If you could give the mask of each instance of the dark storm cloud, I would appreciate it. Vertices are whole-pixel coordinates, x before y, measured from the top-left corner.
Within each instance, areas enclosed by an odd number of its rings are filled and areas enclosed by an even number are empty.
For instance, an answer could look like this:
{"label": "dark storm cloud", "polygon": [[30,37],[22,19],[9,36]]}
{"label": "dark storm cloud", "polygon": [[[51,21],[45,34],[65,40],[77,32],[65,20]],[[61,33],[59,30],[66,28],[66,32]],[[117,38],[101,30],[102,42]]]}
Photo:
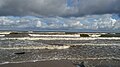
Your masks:
{"label": "dark storm cloud", "polygon": [[63,0],[59,1],[55,0],[3,0],[3,5],[1,5],[0,10],[0,14],[3,15],[46,15],[44,16],[51,15],[62,15],[63,12],[61,12],[65,10],[62,10],[66,8],[64,8],[65,6],[65,1]]}
{"label": "dark storm cloud", "polygon": [[93,14],[101,14],[120,13],[120,0],[80,0],[80,4],[78,6],[72,7],[68,7],[66,1],[67,0],[0,0],[0,15],[3,16],[7,15],[20,16],[24,16],[28,15],[37,16],[43,15],[44,16],[79,16]]}
{"label": "dark storm cloud", "polygon": [[84,15],[89,14],[106,14],[110,13],[108,14],[115,13],[120,13],[120,3],[119,5],[120,1],[120,0],[81,0],[80,6],[81,5],[80,7],[79,5],[79,13],[78,11],[79,15],[83,15],[82,14]]}

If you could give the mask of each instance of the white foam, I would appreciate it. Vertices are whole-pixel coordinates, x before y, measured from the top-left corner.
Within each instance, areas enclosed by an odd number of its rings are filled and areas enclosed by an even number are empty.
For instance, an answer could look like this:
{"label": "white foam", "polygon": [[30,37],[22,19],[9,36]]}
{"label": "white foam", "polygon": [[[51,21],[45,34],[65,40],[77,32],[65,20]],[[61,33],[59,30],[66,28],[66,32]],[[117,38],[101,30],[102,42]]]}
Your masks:
{"label": "white foam", "polygon": [[37,36],[50,37],[80,37],[80,35],[79,34],[71,35],[47,35],[35,34],[28,34],[31,36]]}
{"label": "white foam", "polygon": [[104,39],[109,40],[120,40],[120,37],[94,37],[96,38],[90,37],[84,37],[76,38],[78,37],[74,38],[69,38],[59,37],[61,38],[55,37],[54,38],[50,37],[46,38],[42,37],[21,37],[23,38],[19,37],[15,38],[14,37],[12,38],[0,38],[0,40],[4,40],[8,39],[17,40],[15,39],[20,40],[95,40],[97,39],[106,40]]}
{"label": "white foam", "polygon": [[6,35],[0,35],[0,37],[4,37]]}
{"label": "white foam", "polygon": [[23,47],[9,47],[3,48],[5,47],[0,47],[0,49],[9,49],[7,50],[16,49],[67,49],[71,46],[52,46],[48,45],[50,46],[42,46],[38,47],[37,45],[37,47],[35,46]]}

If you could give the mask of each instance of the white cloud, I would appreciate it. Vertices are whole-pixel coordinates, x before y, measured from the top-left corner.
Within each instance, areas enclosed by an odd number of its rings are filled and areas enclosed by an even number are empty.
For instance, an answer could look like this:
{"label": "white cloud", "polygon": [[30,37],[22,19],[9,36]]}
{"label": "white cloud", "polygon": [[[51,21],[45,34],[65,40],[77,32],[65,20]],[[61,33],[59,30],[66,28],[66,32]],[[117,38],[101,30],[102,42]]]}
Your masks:
{"label": "white cloud", "polygon": [[108,30],[112,29],[112,30],[116,29],[120,29],[120,19],[114,19],[112,14],[106,14],[104,15],[90,15],[82,17],[76,17],[78,18],[74,17],[69,18],[57,17],[45,17],[41,18],[33,17],[29,18],[31,17],[9,17],[11,16],[7,17],[0,17],[0,27],[6,28],[10,27],[15,28],[39,28],[54,29],[90,29],[94,30],[105,29],[110,29]]}

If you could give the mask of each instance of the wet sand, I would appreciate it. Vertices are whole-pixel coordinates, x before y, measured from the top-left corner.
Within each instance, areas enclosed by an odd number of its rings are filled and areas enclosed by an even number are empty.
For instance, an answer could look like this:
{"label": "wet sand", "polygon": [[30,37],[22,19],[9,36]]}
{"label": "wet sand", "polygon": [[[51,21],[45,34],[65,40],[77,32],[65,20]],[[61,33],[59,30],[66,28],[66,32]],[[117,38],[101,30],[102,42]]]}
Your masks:
{"label": "wet sand", "polygon": [[75,67],[75,65],[72,65],[74,64],[70,61],[64,60],[54,61],[56,60],[52,61],[43,61],[37,62],[33,62],[19,63],[12,63],[0,65],[0,67]]}
{"label": "wet sand", "polygon": [[83,62],[85,63],[83,65],[86,67],[120,67],[120,61],[118,60],[80,60],[76,61],[64,60],[53,60],[49,61],[45,61],[31,62],[17,63],[12,63],[4,64],[0,65],[0,67],[77,67],[78,64],[82,64],[80,63]]}

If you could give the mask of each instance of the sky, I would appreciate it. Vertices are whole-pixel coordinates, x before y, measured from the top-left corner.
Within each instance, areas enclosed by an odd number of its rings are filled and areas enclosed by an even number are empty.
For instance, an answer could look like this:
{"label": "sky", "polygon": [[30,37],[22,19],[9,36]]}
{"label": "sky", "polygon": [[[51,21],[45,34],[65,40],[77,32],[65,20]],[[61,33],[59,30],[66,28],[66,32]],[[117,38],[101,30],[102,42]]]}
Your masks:
{"label": "sky", "polygon": [[120,32],[120,0],[0,0],[0,30],[59,30],[71,30],[71,31],[75,30],[82,31],[80,30],[91,31],[107,31]]}

